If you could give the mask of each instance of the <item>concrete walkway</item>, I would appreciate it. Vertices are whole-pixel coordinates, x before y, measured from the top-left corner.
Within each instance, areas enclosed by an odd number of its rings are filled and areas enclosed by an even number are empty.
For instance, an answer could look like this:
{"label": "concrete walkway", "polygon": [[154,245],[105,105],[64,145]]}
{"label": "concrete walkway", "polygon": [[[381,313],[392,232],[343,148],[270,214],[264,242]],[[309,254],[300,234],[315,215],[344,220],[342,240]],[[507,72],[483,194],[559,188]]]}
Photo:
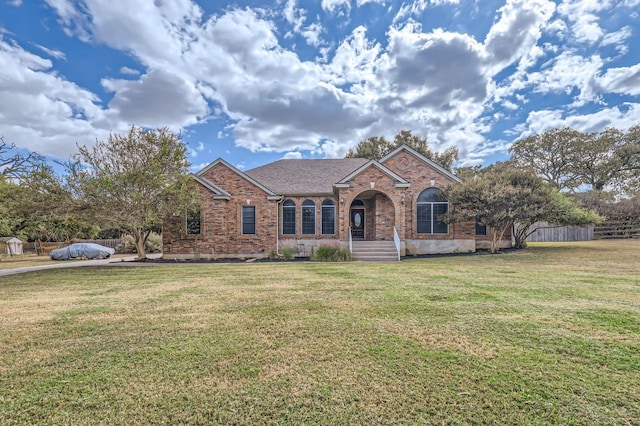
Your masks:
{"label": "concrete walkway", "polygon": [[[77,260],[59,261],[59,263],[33,266],[28,266],[9,269],[0,269],[0,277],[28,272],[51,269],[91,266],[150,266],[157,265],[157,263],[133,262],[137,259],[134,255],[127,257],[122,257],[105,259],[85,260]],[[146,256],[152,259],[161,257],[161,254],[151,254]]]}

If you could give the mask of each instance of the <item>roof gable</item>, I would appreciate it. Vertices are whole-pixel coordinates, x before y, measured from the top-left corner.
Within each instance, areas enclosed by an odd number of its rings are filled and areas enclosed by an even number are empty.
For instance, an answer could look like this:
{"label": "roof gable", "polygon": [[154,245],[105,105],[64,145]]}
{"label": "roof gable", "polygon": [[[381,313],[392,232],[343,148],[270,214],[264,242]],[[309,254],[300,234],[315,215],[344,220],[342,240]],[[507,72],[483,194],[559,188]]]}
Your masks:
{"label": "roof gable", "polygon": [[381,164],[385,162],[399,153],[405,151],[411,154],[419,159],[431,167],[435,169],[440,173],[461,184],[462,180],[458,177],[444,168],[415,150],[407,145],[403,144],[379,160]]}
{"label": "roof gable", "polygon": [[[263,191],[269,196],[277,197],[277,194],[255,179],[239,170],[221,158],[219,158],[201,170],[194,175],[199,178],[203,181],[208,183],[209,185],[213,185],[213,184],[202,177],[210,170],[218,165],[222,165],[226,167],[234,172],[244,179],[257,187]],[[222,190],[218,187],[214,185],[218,190]]]}
{"label": "roof gable", "polygon": [[378,169],[396,181],[396,186],[409,186],[409,182],[379,162],[375,160],[369,160],[369,161],[336,183],[339,184],[346,184],[357,176],[362,173],[370,167],[374,167]]}
{"label": "roof gable", "polygon": [[210,190],[214,194],[214,198],[219,199],[225,199],[229,200],[231,198],[230,194],[214,184],[205,179],[194,174],[191,174],[192,178],[206,188]]}

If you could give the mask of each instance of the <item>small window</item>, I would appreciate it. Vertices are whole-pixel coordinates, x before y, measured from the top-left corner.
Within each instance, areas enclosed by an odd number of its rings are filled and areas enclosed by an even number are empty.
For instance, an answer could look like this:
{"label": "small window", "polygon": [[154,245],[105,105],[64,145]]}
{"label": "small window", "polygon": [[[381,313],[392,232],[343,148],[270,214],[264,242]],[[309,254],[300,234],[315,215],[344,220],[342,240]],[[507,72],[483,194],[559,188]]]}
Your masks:
{"label": "small window", "polygon": [[327,199],[322,202],[322,234],[329,235],[335,234],[335,203],[331,200]]}
{"label": "small window", "polygon": [[194,210],[192,211],[188,211],[186,217],[186,231],[187,235],[201,235],[201,212],[198,210]]}
{"label": "small window", "polygon": [[311,235],[315,234],[315,211],[316,209],[315,204],[312,200],[306,199],[302,204],[302,234]]}
{"label": "small window", "polygon": [[295,202],[292,200],[287,200],[283,203],[282,214],[282,233],[287,235],[291,234],[295,234],[296,230],[296,223]]}
{"label": "small window", "polygon": [[253,235],[256,233],[255,216],[255,206],[242,206],[242,234],[247,235]]}
{"label": "small window", "polygon": [[448,203],[440,189],[434,188],[428,188],[419,195],[417,202],[416,218],[417,228],[417,233],[422,234],[448,234],[448,224],[442,220],[444,215],[448,212]]}
{"label": "small window", "polygon": [[475,234],[479,236],[486,236],[487,234],[487,226],[482,224],[480,221],[476,220],[475,229]]}

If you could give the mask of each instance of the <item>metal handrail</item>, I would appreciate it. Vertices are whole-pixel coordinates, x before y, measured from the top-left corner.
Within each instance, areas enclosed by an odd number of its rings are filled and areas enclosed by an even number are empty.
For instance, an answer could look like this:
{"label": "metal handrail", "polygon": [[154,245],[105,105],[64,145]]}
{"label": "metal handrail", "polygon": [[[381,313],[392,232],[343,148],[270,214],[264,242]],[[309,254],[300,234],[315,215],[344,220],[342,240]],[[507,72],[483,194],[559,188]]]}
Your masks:
{"label": "metal handrail", "polygon": [[353,251],[353,247],[352,234],[352,229],[350,225],[349,227],[349,250],[352,255]]}
{"label": "metal handrail", "polygon": [[394,242],[396,247],[398,262],[400,259],[400,239],[397,230],[397,229],[394,225]]}

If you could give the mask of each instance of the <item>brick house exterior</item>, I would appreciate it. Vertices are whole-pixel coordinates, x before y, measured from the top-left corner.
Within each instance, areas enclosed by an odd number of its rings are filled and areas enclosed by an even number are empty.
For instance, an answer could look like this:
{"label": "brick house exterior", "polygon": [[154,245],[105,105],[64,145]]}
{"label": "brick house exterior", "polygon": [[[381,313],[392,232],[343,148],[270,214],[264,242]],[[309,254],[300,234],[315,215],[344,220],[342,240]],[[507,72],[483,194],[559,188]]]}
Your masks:
{"label": "brick house exterior", "polygon": [[[201,206],[199,211],[175,215],[167,220],[163,230],[163,252],[165,257],[176,258],[205,257],[210,258],[265,257],[279,252],[282,247],[289,246],[299,255],[308,255],[314,247],[324,244],[348,247],[351,240],[398,242],[401,256],[437,253],[470,252],[486,247],[487,237],[476,235],[476,225],[472,222],[445,224],[438,218],[451,207],[439,194],[441,189],[460,183],[460,179],[409,147],[401,146],[378,161],[358,158],[297,160],[281,160],[244,172],[219,158],[192,176],[200,194]],[[394,240],[394,227],[399,239]]]}

